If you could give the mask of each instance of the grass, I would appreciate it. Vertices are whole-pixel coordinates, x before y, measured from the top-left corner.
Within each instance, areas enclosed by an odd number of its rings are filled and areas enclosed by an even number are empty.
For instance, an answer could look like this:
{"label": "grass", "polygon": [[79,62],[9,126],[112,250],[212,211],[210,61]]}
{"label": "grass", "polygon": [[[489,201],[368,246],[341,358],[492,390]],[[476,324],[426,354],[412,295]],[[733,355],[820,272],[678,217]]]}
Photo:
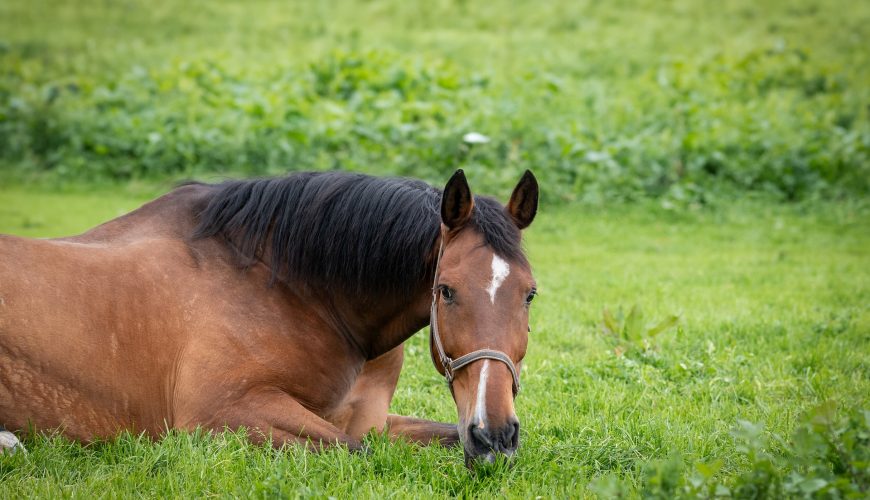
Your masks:
{"label": "grass", "polygon": [[[870,217],[864,204],[775,205],[747,203],[714,210],[674,212],[650,205],[608,208],[546,207],[527,234],[527,244],[541,292],[533,307],[532,334],[517,410],[523,424],[522,447],[515,466],[466,472],[459,450],[414,447],[371,437],[372,453],[355,456],[340,449],[317,455],[294,449],[278,451],[252,446],[237,435],[172,434],[156,444],[134,435],[84,447],[55,436],[28,439],[29,454],[0,458],[0,497],[201,496],[309,497],[537,496],[689,495],[710,496],[716,492],[742,497],[765,491],[822,493],[844,474],[834,458],[819,458],[806,451],[804,431],[823,411],[839,417],[870,406],[870,250]],[[78,232],[133,207],[151,196],[140,191],[63,193],[0,189],[0,232],[53,237]],[[446,388],[429,361],[424,333],[409,340],[406,361],[392,411],[452,422],[456,411]],[[637,303],[651,323],[675,313],[680,316],[679,327],[657,335],[647,347],[604,333],[602,310],[626,314]],[[835,433],[847,458],[859,459],[869,434],[852,449],[844,432]],[[851,478],[867,494],[867,474]],[[785,490],[766,490],[776,476]]]}

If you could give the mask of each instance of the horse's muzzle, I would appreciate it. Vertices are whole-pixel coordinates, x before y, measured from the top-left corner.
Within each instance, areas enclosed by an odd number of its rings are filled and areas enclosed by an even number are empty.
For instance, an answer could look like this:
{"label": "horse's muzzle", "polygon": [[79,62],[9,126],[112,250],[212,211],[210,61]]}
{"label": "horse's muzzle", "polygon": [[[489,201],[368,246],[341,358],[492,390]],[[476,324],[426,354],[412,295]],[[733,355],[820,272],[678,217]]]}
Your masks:
{"label": "horse's muzzle", "polygon": [[490,426],[482,425],[478,422],[472,422],[465,430],[465,437],[464,448],[466,465],[472,467],[475,462],[494,463],[498,454],[508,458],[512,457],[518,449],[519,444],[520,422],[515,416],[508,419],[503,426],[497,428]]}

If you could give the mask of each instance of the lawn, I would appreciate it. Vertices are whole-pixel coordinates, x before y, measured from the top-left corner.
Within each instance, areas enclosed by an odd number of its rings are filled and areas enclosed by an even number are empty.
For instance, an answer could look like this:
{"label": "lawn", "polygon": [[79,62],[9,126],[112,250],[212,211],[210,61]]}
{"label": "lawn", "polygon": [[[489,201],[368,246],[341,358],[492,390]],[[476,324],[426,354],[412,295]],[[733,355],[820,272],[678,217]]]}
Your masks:
{"label": "lawn", "polygon": [[[707,497],[867,496],[870,491],[870,105],[870,3],[850,0],[633,0],[475,1],[329,0],[320,2],[200,0],[5,0],[0,3],[0,232],[39,238],[73,234],[133,209],[184,179],[218,180],[226,176],[278,175],[297,170],[344,170],[415,177],[441,185],[457,167],[465,169],[474,190],[506,198],[522,171],[532,168],[542,184],[542,208],[526,240],[541,292],[533,305],[531,342],[516,410],[523,423],[522,448],[515,464],[467,472],[459,450],[417,447],[370,437],[371,453],[276,451],[249,445],[238,435],[171,434],[156,444],[136,436],[84,446],[51,436],[28,437],[29,455],[0,456],[0,497],[176,497],[231,496],[278,497],[613,496]],[[428,359],[426,331],[411,339],[393,411],[447,421],[456,418],[449,392]]]}
{"label": "lawn", "polygon": [[[870,408],[870,217],[861,204],[783,205],[747,203],[713,210],[672,212],[653,205],[608,208],[545,207],[525,237],[541,292],[532,309],[532,336],[516,411],[523,424],[521,452],[514,466],[465,471],[460,450],[393,444],[373,435],[369,455],[355,455],[339,450],[316,455],[295,448],[278,451],[252,446],[233,433],[215,437],[176,433],[157,443],[133,436],[85,447],[56,437],[28,439],[29,454],[0,458],[0,497],[117,496],[417,496],[610,496],[617,493],[709,496],[716,492],[742,496],[771,487],[818,493],[849,474],[839,469],[829,450],[805,444],[831,435],[846,459],[867,460],[867,415],[854,412]],[[0,190],[0,232],[33,236],[56,236],[78,232],[130,209],[149,198],[140,191],[62,193],[18,188]],[[425,331],[409,340],[407,361],[391,410],[446,421],[455,420],[455,409],[446,386],[429,361]],[[607,332],[603,311],[607,308],[618,325],[635,305],[643,310],[641,325],[650,326],[676,313],[679,325],[650,338],[635,328],[625,339]],[[866,463],[851,480],[867,490]]]}

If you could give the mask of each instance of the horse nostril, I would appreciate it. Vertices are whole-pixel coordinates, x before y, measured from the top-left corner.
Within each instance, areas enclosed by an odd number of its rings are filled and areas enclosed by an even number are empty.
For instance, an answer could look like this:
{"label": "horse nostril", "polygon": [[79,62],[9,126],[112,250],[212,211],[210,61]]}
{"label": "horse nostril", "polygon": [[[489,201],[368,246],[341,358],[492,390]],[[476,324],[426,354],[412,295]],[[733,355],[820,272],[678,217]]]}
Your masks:
{"label": "horse nostril", "polygon": [[507,452],[511,452],[516,450],[520,443],[520,422],[515,418],[513,418],[505,425],[500,437],[499,442],[503,451]]}
{"label": "horse nostril", "polygon": [[476,449],[481,449],[485,450],[493,448],[493,443],[490,434],[485,428],[471,423],[468,430],[468,434],[472,443]]}
{"label": "horse nostril", "polygon": [[503,427],[496,429],[492,429],[473,424],[468,427],[468,438],[471,445],[471,449],[481,451],[491,451],[511,454],[518,448],[520,424],[516,418],[511,418]]}
{"label": "horse nostril", "polygon": [[520,423],[515,418],[508,422],[503,435],[502,445],[506,451],[513,451],[517,449],[519,444],[519,439]]}

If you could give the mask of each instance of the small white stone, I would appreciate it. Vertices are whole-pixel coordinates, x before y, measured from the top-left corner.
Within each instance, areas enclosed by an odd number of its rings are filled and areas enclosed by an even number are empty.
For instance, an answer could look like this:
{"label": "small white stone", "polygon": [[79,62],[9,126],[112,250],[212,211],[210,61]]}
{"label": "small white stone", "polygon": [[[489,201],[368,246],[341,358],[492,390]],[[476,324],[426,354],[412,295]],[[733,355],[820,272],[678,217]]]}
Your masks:
{"label": "small white stone", "polygon": [[477,132],[470,132],[463,135],[463,141],[468,144],[482,144],[490,142],[490,138],[484,135]]}
{"label": "small white stone", "polygon": [[610,155],[606,152],[594,151],[590,151],[586,153],[585,158],[586,161],[594,163],[605,161],[611,159]]}
{"label": "small white stone", "polygon": [[13,433],[6,431],[0,431],[0,454],[4,453],[13,454],[19,451],[26,452],[24,447]]}

